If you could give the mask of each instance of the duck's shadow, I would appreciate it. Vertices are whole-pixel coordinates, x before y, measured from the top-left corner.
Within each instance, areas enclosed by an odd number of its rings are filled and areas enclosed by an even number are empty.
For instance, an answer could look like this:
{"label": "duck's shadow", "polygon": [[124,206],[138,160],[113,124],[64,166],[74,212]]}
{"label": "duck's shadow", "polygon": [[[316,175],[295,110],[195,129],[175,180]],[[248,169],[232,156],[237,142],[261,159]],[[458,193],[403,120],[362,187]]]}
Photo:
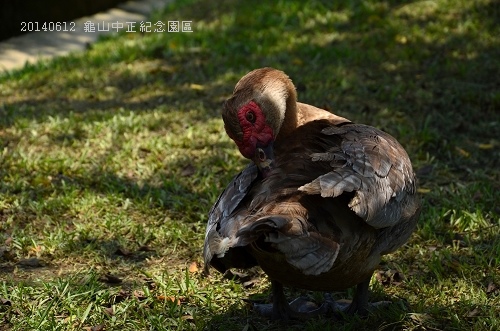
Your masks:
{"label": "duck's shadow", "polygon": [[[327,313],[304,320],[296,320],[286,321],[274,320],[269,317],[261,315],[254,307],[253,303],[268,303],[272,301],[270,289],[254,293],[242,299],[244,304],[237,303],[230,306],[226,311],[214,315],[205,326],[203,330],[243,330],[247,331],[254,330],[320,330],[324,331],[333,330],[398,330],[402,329],[407,319],[411,319],[414,314],[410,305],[404,298],[393,297],[380,291],[376,290],[370,294],[370,302],[375,302],[389,300],[391,304],[372,310],[367,316],[351,315],[342,314],[329,309]],[[307,298],[318,306],[325,302],[325,293],[293,289],[287,289],[286,295],[290,302],[298,297]],[[344,304],[352,298],[354,291],[350,289],[346,291],[328,293],[333,299]]]}
{"label": "duck's shadow", "polygon": [[292,321],[277,321],[261,316],[250,308],[243,308],[239,305],[230,307],[226,312],[214,315],[212,319],[205,326],[204,330],[311,330],[324,330],[322,331],[334,330],[402,330],[406,318],[412,318],[412,313],[403,301],[395,301],[389,307],[372,312],[366,317],[356,316],[344,316],[340,317],[331,313],[306,320]]}

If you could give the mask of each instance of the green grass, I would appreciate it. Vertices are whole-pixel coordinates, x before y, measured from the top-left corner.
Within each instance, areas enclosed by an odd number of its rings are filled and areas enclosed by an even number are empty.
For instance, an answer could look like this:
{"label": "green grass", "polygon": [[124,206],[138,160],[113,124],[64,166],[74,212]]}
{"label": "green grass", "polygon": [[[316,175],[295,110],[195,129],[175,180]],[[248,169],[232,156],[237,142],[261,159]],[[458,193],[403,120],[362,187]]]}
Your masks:
{"label": "green grass", "polygon": [[[379,1],[275,1],[257,5],[243,0],[220,1],[179,1],[152,16],[151,21],[192,20],[194,33],[129,33],[103,39],[84,53],[40,63],[0,76],[0,330],[282,330],[500,330],[500,90],[500,8],[493,0]],[[201,272],[201,253],[207,212],[226,183],[246,164],[224,132],[220,115],[221,105],[241,76],[252,69],[270,65],[286,71],[298,86],[299,100],[325,108],[356,121],[382,128],[397,137],[407,150],[418,173],[424,205],[418,229],[406,246],[383,260],[378,277],[373,276],[371,299],[394,301],[390,309],[376,312],[367,318],[352,317],[339,322],[326,318],[284,325],[255,316],[242,299],[269,297],[269,285],[264,275],[249,288],[214,273],[206,279]],[[352,290],[334,296],[349,299]]]}

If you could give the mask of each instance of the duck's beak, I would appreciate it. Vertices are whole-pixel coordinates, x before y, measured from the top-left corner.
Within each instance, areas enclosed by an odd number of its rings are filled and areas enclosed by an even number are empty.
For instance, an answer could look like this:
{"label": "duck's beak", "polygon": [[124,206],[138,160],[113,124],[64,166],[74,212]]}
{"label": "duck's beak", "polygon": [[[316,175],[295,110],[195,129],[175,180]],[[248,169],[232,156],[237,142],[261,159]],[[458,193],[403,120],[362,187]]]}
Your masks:
{"label": "duck's beak", "polygon": [[262,147],[258,145],[257,146],[253,160],[258,167],[260,171],[264,178],[269,175],[274,166],[274,162],[273,143],[272,142],[267,145],[268,146]]}

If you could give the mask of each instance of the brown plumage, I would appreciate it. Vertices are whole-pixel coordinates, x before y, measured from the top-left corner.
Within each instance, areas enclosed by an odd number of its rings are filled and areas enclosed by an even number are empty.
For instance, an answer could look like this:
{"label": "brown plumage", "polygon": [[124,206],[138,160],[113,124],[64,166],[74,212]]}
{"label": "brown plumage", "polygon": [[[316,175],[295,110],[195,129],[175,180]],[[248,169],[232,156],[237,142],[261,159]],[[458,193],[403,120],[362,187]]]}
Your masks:
{"label": "brown plumage", "polygon": [[208,272],[209,264],[222,272],[230,268],[247,268],[258,264],[270,278],[273,286],[273,317],[286,319],[310,315],[292,310],[285,299],[282,289],[283,285],[305,289],[326,291],[341,290],[357,285],[357,292],[347,312],[367,312],[367,292],[370,278],[383,255],[392,252],[405,243],[415,227],[419,212],[419,203],[416,194],[416,179],[407,153],[392,136],[373,127],[353,123],[346,119],[309,105],[298,103],[295,89],[291,81],[283,72],[270,68],[261,68],[248,73],[237,83],[232,97],[226,101],[222,114],[226,131],[236,143],[244,156],[254,161],[232,180],[210,211],[204,247],[205,268]]}

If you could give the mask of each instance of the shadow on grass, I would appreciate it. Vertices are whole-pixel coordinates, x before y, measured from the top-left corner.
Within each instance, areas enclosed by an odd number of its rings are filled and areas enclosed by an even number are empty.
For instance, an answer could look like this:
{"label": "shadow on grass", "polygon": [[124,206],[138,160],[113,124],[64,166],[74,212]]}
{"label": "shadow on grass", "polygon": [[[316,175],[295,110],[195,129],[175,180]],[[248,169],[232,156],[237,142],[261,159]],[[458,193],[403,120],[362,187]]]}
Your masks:
{"label": "shadow on grass", "polygon": [[391,308],[390,311],[392,318],[386,316],[382,319],[375,314],[365,318],[357,316],[338,318],[329,315],[312,319],[308,321],[273,321],[262,317],[246,309],[230,309],[229,312],[215,316],[210,323],[205,329],[211,331],[227,329],[228,324],[238,329],[255,330],[296,330],[313,331],[319,328],[326,331],[335,330],[371,330],[383,329],[389,325],[388,330],[398,330],[402,324],[402,317],[408,312],[401,308]]}
{"label": "shadow on grass", "polygon": [[[389,306],[372,311],[369,315],[365,317],[357,315],[347,315],[335,314],[331,311],[322,316],[300,321],[275,321],[269,318],[261,316],[256,312],[250,306],[243,308],[237,305],[231,306],[225,313],[216,314],[205,328],[205,330],[223,330],[228,328],[228,324],[232,329],[265,330],[297,330],[312,331],[320,329],[325,331],[336,330],[399,330],[404,329],[407,322],[412,316],[419,315],[418,309],[409,305],[407,301],[401,298],[387,296],[379,299],[388,300],[392,302]],[[434,324],[430,320],[422,321],[421,327],[429,327]],[[334,300],[346,300],[341,298],[346,296],[341,293],[336,293]],[[434,308],[438,310],[440,309],[437,304]]]}
{"label": "shadow on grass", "polygon": [[[193,189],[192,181],[196,181],[197,176],[206,176],[207,169],[222,163],[220,155],[212,155],[193,165],[189,160],[179,159],[169,162],[166,168],[154,173],[150,179],[119,176],[113,172],[104,171],[104,165],[109,155],[103,155],[101,160],[94,160],[96,165],[92,171],[82,173],[77,169],[64,169],[58,172],[37,171],[30,180],[34,182],[27,185],[23,181],[17,184],[1,183],[0,192],[17,197],[16,208],[0,210],[0,220],[3,224],[10,220],[15,220],[15,229],[20,230],[50,232],[50,226],[64,229],[64,245],[58,248],[57,255],[68,259],[93,255],[131,266],[142,264],[147,259],[153,257],[160,258],[170,245],[188,246],[190,233],[184,240],[181,236],[187,231],[199,233],[205,232],[200,226],[200,215],[206,215],[211,203],[217,198],[219,189],[214,189],[215,182],[208,186]],[[138,231],[129,239],[120,228],[122,219],[128,220],[126,203],[136,206],[135,212],[143,212],[136,221],[141,222],[132,227]],[[74,205],[75,200],[93,199],[96,195],[108,198],[94,206],[97,211],[82,212],[81,208],[86,208],[83,202],[80,208]],[[19,261],[13,256],[6,255],[0,261],[2,272],[12,273]],[[75,223],[82,224],[94,218],[100,219],[96,229],[75,229]],[[156,227],[173,228],[173,238],[158,238]],[[213,174],[213,178],[225,178],[227,182],[232,175],[221,172]],[[196,260],[199,253],[197,248],[194,252],[186,252],[184,257]],[[217,143],[212,148],[227,148],[229,143]],[[116,208],[118,214],[113,215],[105,210]],[[28,267],[24,271],[37,272],[37,268]],[[180,258],[171,257],[176,263],[183,262]],[[163,211],[164,217],[159,217],[155,211]],[[27,236],[24,240],[30,240],[31,236]],[[180,226],[181,232],[176,231]],[[46,267],[51,268],[50,262]]]}

